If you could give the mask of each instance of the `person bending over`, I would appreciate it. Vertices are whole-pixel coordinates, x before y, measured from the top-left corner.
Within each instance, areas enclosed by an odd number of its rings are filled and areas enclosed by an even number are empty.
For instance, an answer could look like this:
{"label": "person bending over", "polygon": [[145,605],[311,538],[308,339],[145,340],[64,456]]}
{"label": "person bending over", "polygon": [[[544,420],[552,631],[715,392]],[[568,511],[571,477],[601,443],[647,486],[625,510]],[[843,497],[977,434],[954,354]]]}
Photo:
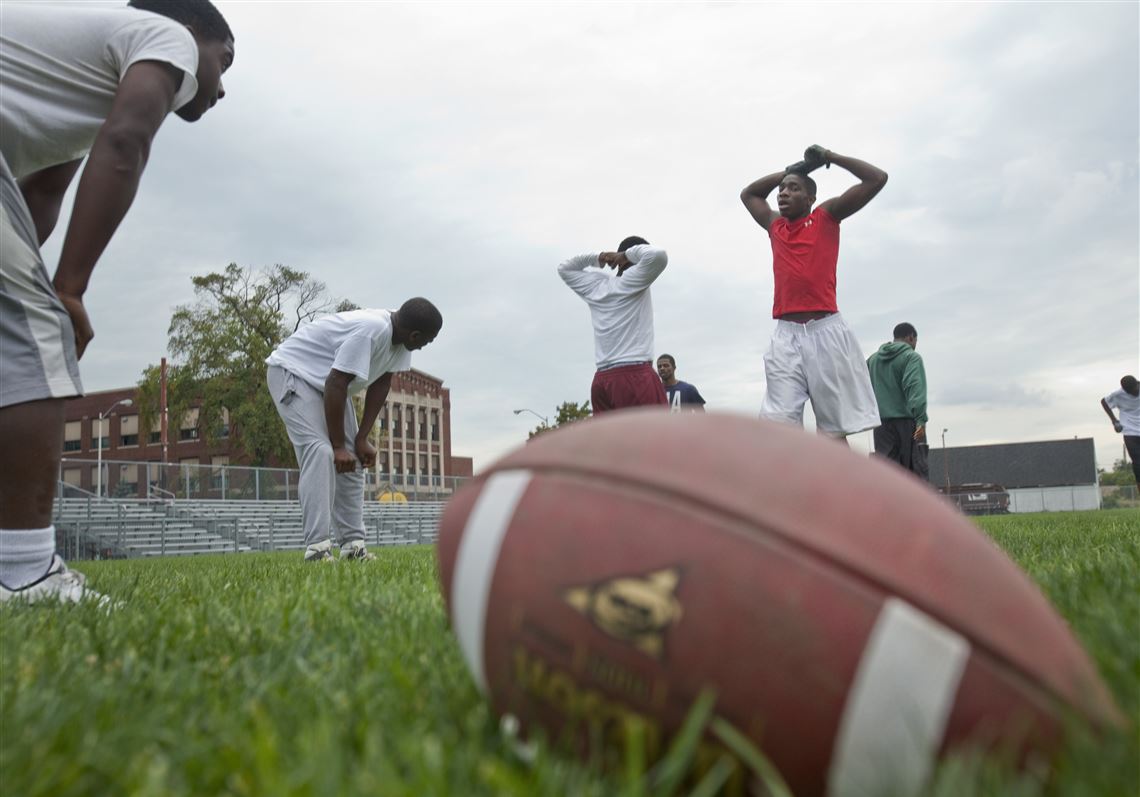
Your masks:
{"label": "person bending over", "polygon": [[[302,513],[306,561],[332,561],[332,537],[340,544],[340,558],[373,560],[364,543],[363,506],[364,476],[355,466],[373,467],[377,452],[367,439],[388,395],[392,373],[410,369],[412,352],[432,343],[442,327],[442,315],[432,303],[420,297],[406,301],[398,310],[364,309],[331,314],[300,327],[266,359],[268,388],[295,450],[300,470],[298,492]],[[350,396],[365,389],[364,407],[359,427]]]}

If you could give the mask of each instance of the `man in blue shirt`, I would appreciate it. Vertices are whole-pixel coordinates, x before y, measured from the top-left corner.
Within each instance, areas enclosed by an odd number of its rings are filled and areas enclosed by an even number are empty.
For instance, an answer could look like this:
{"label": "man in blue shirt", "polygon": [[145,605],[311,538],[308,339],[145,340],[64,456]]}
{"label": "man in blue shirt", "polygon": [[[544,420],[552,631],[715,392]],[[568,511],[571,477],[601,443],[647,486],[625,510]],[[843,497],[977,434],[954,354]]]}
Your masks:
{"label": "man in blue shirt", "polygon": [[692,411],[704,412],[706,403],[695,386],[677,379],[675,375],[676,362],[673,356],[669,354],[661,354],[657,360],[657,370],[665,389],[671,412]]}

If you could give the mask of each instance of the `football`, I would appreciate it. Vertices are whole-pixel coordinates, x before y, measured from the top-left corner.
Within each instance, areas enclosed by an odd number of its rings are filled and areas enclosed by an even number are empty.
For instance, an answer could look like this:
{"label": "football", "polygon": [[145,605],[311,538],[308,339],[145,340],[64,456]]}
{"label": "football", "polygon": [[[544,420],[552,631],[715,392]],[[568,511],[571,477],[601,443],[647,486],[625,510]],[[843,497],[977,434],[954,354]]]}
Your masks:
{"label": "football", "polygon": [[916,793],[941,755],[975,745],[1029,760],[1055,745],[1070,715],[1104,726],[1123,719],[1079,642],[1033,583],[995,544],[926,485],[899,469],[798,429],[727,414],[672,414],[654,409],[618,412],[541,435],[491,466],[452,498],[441,521],[438,551],[441,581],[451,623],[473,678],[500,714],[516,716],[524,729],[541,728],[549,739],[588,739],[592,748],[619,745],[630,718],[644,720],[650,753],[661,753],[703,689],[716,692],[715,712],[764,752],[796,795]]}

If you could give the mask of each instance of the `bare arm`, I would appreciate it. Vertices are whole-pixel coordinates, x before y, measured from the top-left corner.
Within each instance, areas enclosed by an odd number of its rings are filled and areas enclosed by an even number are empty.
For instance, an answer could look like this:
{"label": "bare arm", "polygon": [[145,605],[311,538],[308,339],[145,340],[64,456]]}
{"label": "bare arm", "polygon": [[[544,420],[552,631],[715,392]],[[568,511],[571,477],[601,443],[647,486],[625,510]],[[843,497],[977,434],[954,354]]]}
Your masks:
{"label": "bare arm", "polygon": [[77,353],[80,357],[94,334],[81,300],[95,265],[133,201],[148,158],[153,138],[169,111],[183,75],[172,65],[151,61],[140,61],[129,68],[120,83],[110,111],[95,140],[80,181],[70,222],[53,282],[58,295],[71,315],[76,334]]}
{"label": "bare arm", "polygon": [[1111,420],[1113,425],[1114,430],[1118,433],[1122,431],[1123,427],[1121,423],[1113,412],[1111,408],[1107,403],[1105,399],[1102,398],[1100,403],[1102,407]]}
{"label": "bare arm", "polygon": [[767,231],[772,223],[778,217],[778,213],[769,205],[767,198],[772,191],[777,188],[787,172],[780,171],[761,178],[748,185],[740,194],[741,201],[757,223]]}
{"label": "bare arm", "polygon": [[76,160],[51,166],[28,175],[19,181],[19,187],[31,214],[36,231],[38,243],[42,246],[50,236],[56,225],[64,196],[83,159]]}
{"label": "bare arm", "polygon": [[344,425],[344,416],[347,400],[347,388],[355,375],[332,369],[326,379],[323,393],[324,409],[327,431],[334,457],[334,468],[336,473],[349,473],[355,470],[356,458],[345,446]]}
{"label": "bare arm", "polygon": [[365,396],[362,417],[357,437],[354,443],[355,452],[363,467],[370,467],[375,464],[376,454],[376,448],[368,441],[368,435],[375,423],[383,406],[390,389],[392,373],[385,373],[368,387]]}
{"label": "bare arm", "polygon": [[835,153],[827,150],[825,156],[827,161],[843,168],[859,179],[860,183],[850,188],[838,197],[827,200],[820,205],[838,222],[854,214],[872,200],[886,184],[888,177],[886,172],[864,161]]}

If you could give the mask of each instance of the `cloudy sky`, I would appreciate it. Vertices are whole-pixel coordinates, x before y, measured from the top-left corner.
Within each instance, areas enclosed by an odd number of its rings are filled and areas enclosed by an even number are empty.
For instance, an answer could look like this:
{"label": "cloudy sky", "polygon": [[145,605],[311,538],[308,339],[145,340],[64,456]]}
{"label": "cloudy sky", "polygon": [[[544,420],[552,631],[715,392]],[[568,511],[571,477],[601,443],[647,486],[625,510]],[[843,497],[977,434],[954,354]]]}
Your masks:
{"label": "cloudy sky", "polygon": [[[536,420],[517,407],[551,415],[562,400],[586,401],[594,364],[588,309],[556,275],[557,263],[573,254],[614,248],[625,235],[638,234],[668,249],[670,265],[653,288],[658,350],[676,355],[679,377],[696,384],[714,409],[755,415],[764,391],[762,356],[773,328],[771,250],[737,198],[744,184],[797,160],[812,142],[872,162],[890,173],[889,185],[867,208],[844,223],[838,280],[840,307],[869,355],[902,319],[916,324],[928,374],[932,444],[948,446],[1095,436],[1101,467],[1121,456],[1121,444],[1097,403],[1125,374],[1140,371],[1140,260],[1138,186],[1140,6],[1135,3],[758,4],[253,2],[219,1],[238,41],[225,99],[197,125],[170,118],[158,138],[138,200],[97,269],[87,299],[97,336],[80,366],[89,391],[130,385],[163,355],[171,309],[194,299],[189,278],[235,263],[256,268],[281,263],[311,272],[335,294],[364,306],[394,307],[413,294],[431,297],[446,316],[443,333],[413,364],[443,379],[452,392],[454,450],[483,467],[524,440]],[[836,168],[817,174],[821,200],[853,184],[851,176]],[[52,270],[60,235],[44,251]],[[868,449],[868,433],[852,442]]]}

